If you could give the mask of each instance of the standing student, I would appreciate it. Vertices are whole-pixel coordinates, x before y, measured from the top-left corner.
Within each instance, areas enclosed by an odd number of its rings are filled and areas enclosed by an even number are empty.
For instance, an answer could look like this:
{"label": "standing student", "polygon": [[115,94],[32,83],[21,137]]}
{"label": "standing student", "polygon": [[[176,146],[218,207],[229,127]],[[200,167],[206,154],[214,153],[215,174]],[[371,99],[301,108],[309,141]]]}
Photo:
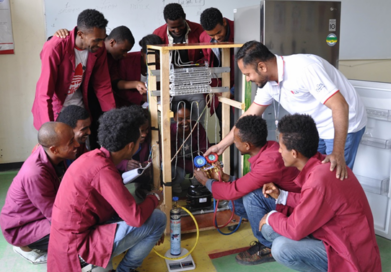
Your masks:
{"label": "standing student", "polygon": [[[153,33],[159,36],[162,40],[164,44],[200,43],[200,36],[203,30],[200,24],[186,20],[186,15],[181,5],[176,3],[171,3],[166,5],[163,12],[164,16],[165,24],[155,30]],[[194,64],[203,58],[202,50],[197,50],[193,49],[191,50],[184,50],[172,51],[174,65],[178,67],[177,62],[185,64],[191,63]],[[200,115],[207,105],[203,94],[192,94],[173,98],[174,103],[184,99],[190,102],[198,102]],[[197,110],[193,110],[192,119],[195,120],[199,118]],[[205,115],[202,115],[201,122],[205,127]]]}
{"label": "standing student", "polygon": [[376,240],[372,213],[367,198],[361,185],[351,170],[347,167],[348,177],[343,181],[339,181],[329,169],[329,165],[322,163],[324,156],[317,152],[319,136],[314,120],[309,115],[295,115],[283,117],[278,125],[280,147],[279,151],[286,167],[297,168],[300,172],[295,181],[301,188],[301,193],[286,192],[277,188],[272,183],[264,185],[263,191],[266,196],[270,195],[278,203],[294,208],[293,212],[288,216],[279,212],[271,211],[263,217],[259,224],[259,228],[266,239],[272,243],[272,254],[276,261],[292,269],[300,271],[362,271],[381,272],[381,262],[379,250]]}
{"label": "standing student", "polygon": [[[278,103],[276,111],[277,115],[279,104],[291,113],[305,113],[313,116],[320,135],[318,150],[327,156],[323,163],[330,161],[330,171],[336,170],[336,177],[342,180],[347,178],[347,165],[352,169],[359,143],[364,132],[367,120],[365,107],[352,85],[338,70],[325,60],[317,56],[308,54],[301,54],[286,56],[279,56],[272,53],[261,42],[251,41],[244,44],[236,55],[239,68],[248,81],[255,82],[258,86],[257,94],[251,106],[243,115],[255,114],[260,116],[275,99]],[[213,152],[221,153],[232,144],[233,130],[217,145],[210,148],[206,153]],[[275,116],[277,122],[281,116]]]}
{"label": "standing student", "polygon": [[[114,96],[115,102],[117,107],[128,105],[125,98],[120,95],[122,91],[127,89],[136,88],[141,95],[146,94],[146,87],[144,83],[136,81],[129,81],[121,77],[120,70],[120,60],[122,60],[133,47],[135,42],[131,31],[125,26],[120,26],[113,29],[104,41],[104,46],[107,51],[107,66],[109,73]],[[94,85],[90,84],[88,87],[88,102],[90,106],[90,110],[92,119],[90,141],[90,145],[91,149],[99,148],[97,141],[98,119],[103,113],[102,108],[99,103],[99,100],[96,94]],[[65,29],[60,29],[53,35],[60,38],[66,38],[70,32]]]}
{"label": "standing student", "polygon": [[[181,5],[176,3],[171,3],[165,6],[163,13],[166,24],[165,24],[154,30],[153,34],[157,35],[162,39],[163,44],[167,44],[200,43],[200,36],[203,30],[200,24],[186,20],[186,15]],[[182,62],[190,62],[195,63],[203,58],[202,51],[193,49],[191,50],[181,50],[179,51]]]}
{"label": "standing student", "polygon": [[[68,169],[63,179],[53,208],[51,230],[48,255],[48,272],[80,271],[81,267],[79,260],[79,255],[85,262],[96,265],[106,267],[111,259],[127,250],[127,252],[117,268],[117,272],[134,271],[142,262],[162,236],[166,225],[166,217],[164,213],[156,209],[163,201],[162,191],[156,190],[150,192],[142,203],[138,204],[123,183],[121,176],[116,167],[122,160],[129,160],[138,149],[140,140],[140,127],[145,121],[144,116],[125,107],[120,109],[114,109],[101,115],[98,135],[102,147],[86,153],[77,159]],[[114,218],[116,222],[112,223]]]}
{"label": "standing student", "polygon": [[[207,43],[234,42],[234,22],[222,16],[222,13],[216,8],[208,8],[201,13],[200,20],[202,26],[204,30],[200,36],[200,43]],[[206,60],[207,60],[210,67],[222,67],[222,53],[220,48],[209,48],[207,49],[203,49],[203,53]],[[216,109],[216,114],[219,120],[220,128],[222,127],[222,105],[216,97],[221,95],[221,93],[216,95],[211,106],[210,104],[210,114],[212,115]],[[230,81],[231,95],[233,98],[234,92],[234,75],[235,59],[233,47],[230,51]],[[220,86],[222,83],[220,79],[214,79],[211,84],[213,87]],[[231,114],[232,118],[233,114]]]}
{"label": "standing student", "polygon": [[88,103],[88,86],[91,82],[93,86],[100,105],[103,111],[107,111],[115,107],[114,99],[110,82],[110,78],[107,67],[107,58],[106,51],[104,47],[104,40],[106,36],[106,29],[107,21],[101,13],[95,10],[87,9],[79,14],[76,27],[71,31],[69,36],[64,39],[54,37],[45,43],[40,56],[42,64],[40,77],[37,83],[34,103],[32,110],[35,128],[38,130],[43,123],[56,120],[58,115],[64,106],[75,105],[85,107],[88,111],[90,107]]}
{"label": "standing student", "polygon": [[[138,86],[145,87],[147,80],[147,45],[152,45],[163,44],[162,40],[159,36],[152,34],[143,37],[139,42],[140,47],[141,45],[141,50],[137,52],[131,52],[126,55],[119,63],[119,72],[120,78],[137,83],[136,88],[129,87],[128,89],[119,90],[115,94],[116,99],[118,107],[123,106],[128,106],[132,104],[140,105],[147,101],[146,93],[140,92]],[[157,55],[155,60],[159,61]],[[116,98],[120,97],[121,99]]]}
{"label": "standing student", "polygon": [[28,261],[34,264],[46,263],[51,221],[52,221],[52,209],[58,189],[66,168],[63,160],[70,159],[75,159],[79,145],[75,138],[71,127],[63,123],[57,122],[47,122],[42,125],[38,132],[38,139],[39,145],[23,164],[20,170],[12,182],[8,190],[4,205],[1,211],[0,218],[0,224],[5,240],[14,246],[13,250]]}

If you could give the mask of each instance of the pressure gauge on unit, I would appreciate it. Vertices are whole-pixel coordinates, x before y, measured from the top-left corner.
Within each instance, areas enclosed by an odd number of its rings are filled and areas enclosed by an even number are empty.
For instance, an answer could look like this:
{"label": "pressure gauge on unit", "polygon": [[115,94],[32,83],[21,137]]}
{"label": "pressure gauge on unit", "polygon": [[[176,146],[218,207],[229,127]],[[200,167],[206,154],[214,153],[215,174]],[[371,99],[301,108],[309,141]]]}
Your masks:
{"label": "pressure gauge on unit", "polygon": [[194,163],[195,167],[200,168],[206,165],[207,161],[206,160],[203,156],[196,156],[194,159]]}
{"label": "pressure gauge on unit", "polygon": [[206,161],[211,164],[218,161],[218,155],[216,153],[212,153],[210,154],[206,157]]}

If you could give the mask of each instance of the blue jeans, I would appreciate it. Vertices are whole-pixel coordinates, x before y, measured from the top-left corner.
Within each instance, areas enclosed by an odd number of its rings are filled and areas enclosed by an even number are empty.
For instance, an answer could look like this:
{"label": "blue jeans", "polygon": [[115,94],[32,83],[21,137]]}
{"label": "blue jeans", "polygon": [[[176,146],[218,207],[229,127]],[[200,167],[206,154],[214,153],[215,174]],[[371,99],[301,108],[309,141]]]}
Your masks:
{"label": "blue jeans", "polygon": [[306,237],[298,241],[295,241],[280,235],[274,231],[272,227],[268,225],[263,225],[262,229],[262,233],[265,238],[272,243],[271,253],[276,261],[291,269],[299,271],[328,271],[328,261],[326,249],[322,241],[310,237]]}
{"label": "blue jeans", "polygon": [[127,272],[131,269],[139,267],[144,259],[150,252],[165,230],[166,224],[166,216],[161,210],[154,210],[149,218],[142,226],[138,228],[127,225],[124,221],[118,222],[117,228],[114,240],[112,258],[128,250],[126,254],[118,266],[116,272]]}
{"label": "blue jeans", "polygon": [[[346,163],[349,168],[353,169],[354,164],[359,144],[363,135],[365,131],[365,127],[359,131],[352,133],[348,133],[346,138],[344,154]],[[332,153],[333,149],[334,139],[320,139],[319,142],[318,148],[318,152],[328,155]]]}
{"label": "blue jeans", "polygon": [[[262,187],[246,195],[241,198],[234,201],[235,209],[235,214],[249,220],[254,236],[264,245],[269,248],[271,247],[272,243],[266,240],[259,229],[259,223],[265,214],[269,213],[271,211],[276,209],[275,200],[270,197],[266,199],[262,193]],[[232,209],[232,206],[230,201],[229,207]]]}

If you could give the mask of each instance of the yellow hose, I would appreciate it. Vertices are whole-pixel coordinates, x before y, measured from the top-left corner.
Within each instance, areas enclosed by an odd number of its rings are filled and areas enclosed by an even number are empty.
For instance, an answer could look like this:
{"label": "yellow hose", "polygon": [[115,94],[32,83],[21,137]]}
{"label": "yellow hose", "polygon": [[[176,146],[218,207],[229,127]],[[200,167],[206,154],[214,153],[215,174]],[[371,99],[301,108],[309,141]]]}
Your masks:
{"label": "yellow hose", "polygon": [[153,249],[156,254],[162,258],[163,258],[167,260],[177,260],[182,259],[186,257],[192,253],[196,246],[198,242],[199,236],[199,229],[198,224],[196,220],[189,210],[186,209],[186,208],[179,206],[177,207],[181,208],[189,214],[193,220],[195,224],[196,228],[196,240],[194,245],[192,249],[187,253],[183,256],[172,258],[167,257],[162,255],[159,253],[154,249]]}

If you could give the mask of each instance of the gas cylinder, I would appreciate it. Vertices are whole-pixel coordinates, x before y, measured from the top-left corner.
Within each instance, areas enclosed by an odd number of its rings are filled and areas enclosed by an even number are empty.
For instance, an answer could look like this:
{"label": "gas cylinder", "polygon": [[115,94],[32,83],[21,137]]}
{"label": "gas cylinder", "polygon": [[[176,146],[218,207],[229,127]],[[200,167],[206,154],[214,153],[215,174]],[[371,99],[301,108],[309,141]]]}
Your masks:
{"label": "gas cylinder", "polygon": [[181,210],[177,205],[178,197],[173,197],[173,207],[170,211],[170,242],[171,246],[170,247],[170,251],[171,255],[175,256],[179,256],[181,253]]}

